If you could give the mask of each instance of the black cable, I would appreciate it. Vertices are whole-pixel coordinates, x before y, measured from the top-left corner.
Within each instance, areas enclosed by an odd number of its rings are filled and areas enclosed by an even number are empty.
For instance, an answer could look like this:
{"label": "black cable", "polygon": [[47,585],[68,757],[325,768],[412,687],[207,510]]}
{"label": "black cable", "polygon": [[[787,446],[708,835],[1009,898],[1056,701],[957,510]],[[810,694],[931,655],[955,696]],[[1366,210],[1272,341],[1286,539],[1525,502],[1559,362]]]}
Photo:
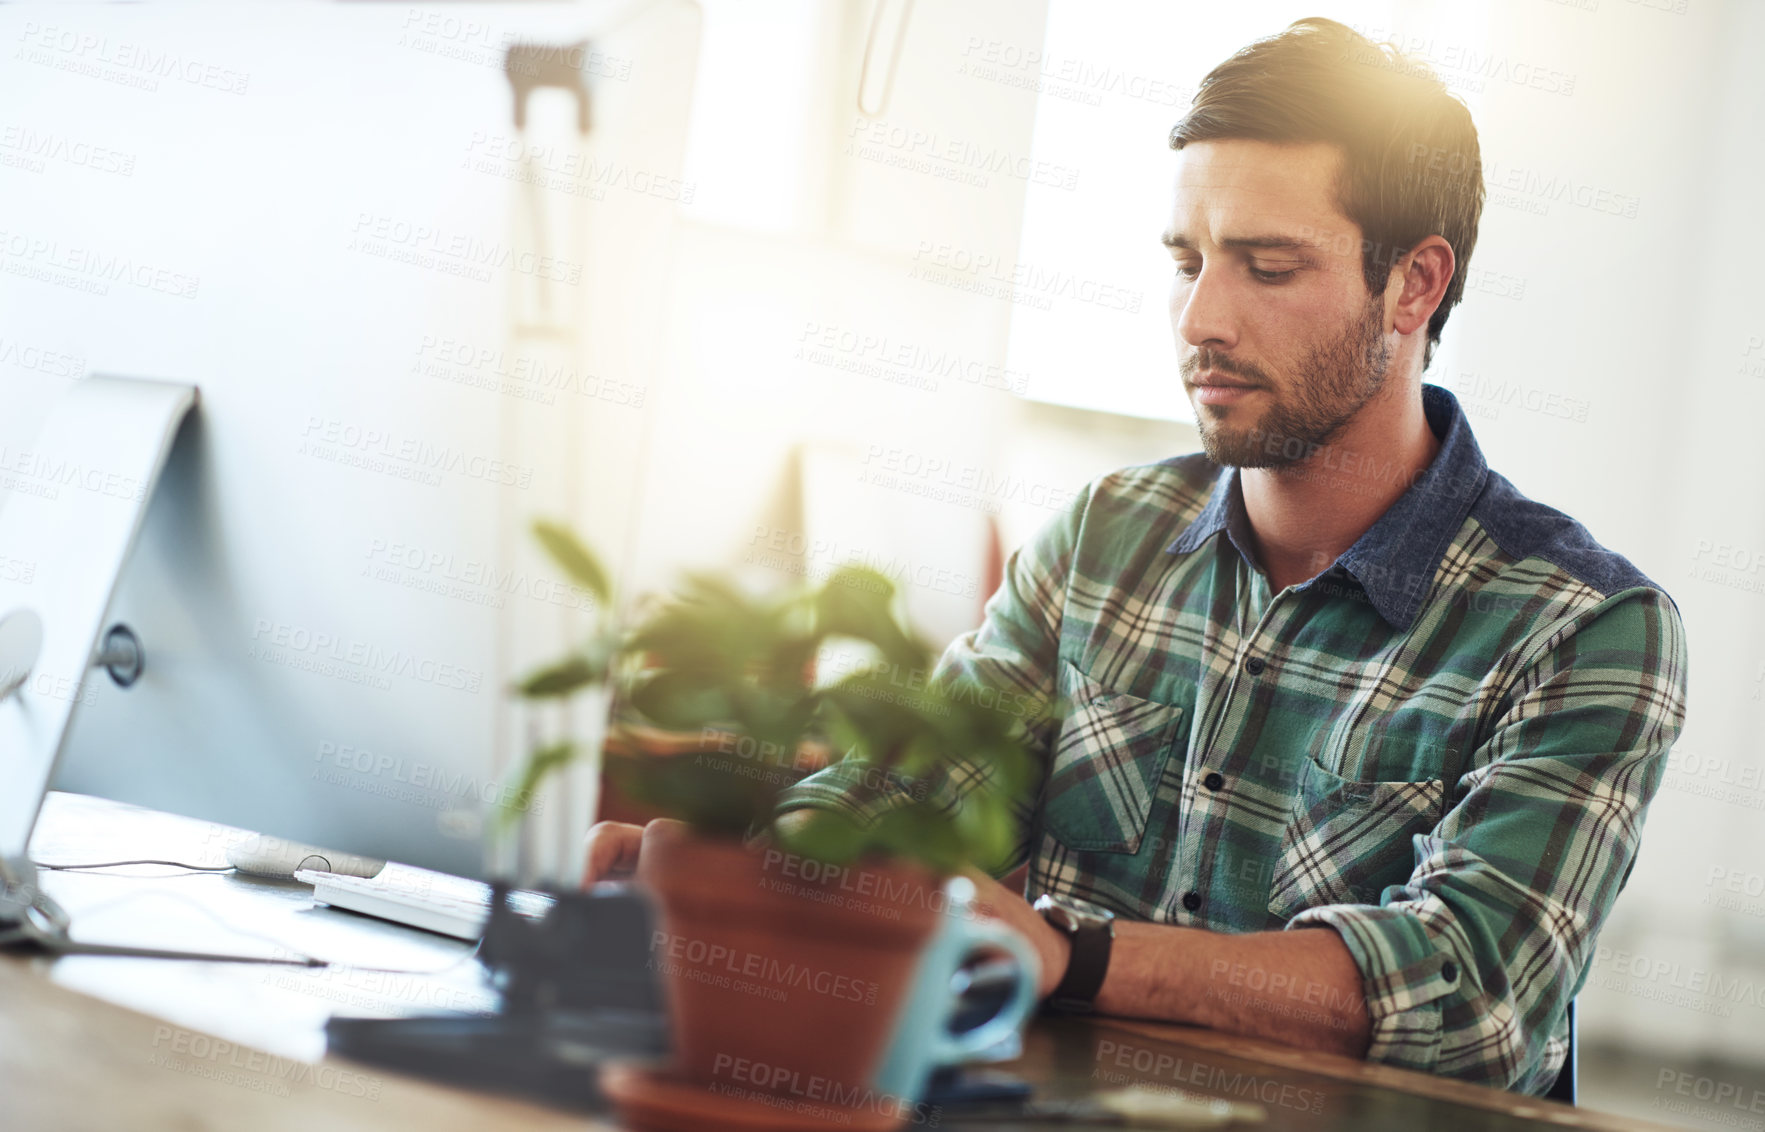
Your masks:
{"label": "black cable", "polygon": [[306,956],[297,958],[263,957],[166,949],[76,941],[66,937],[47,937],[35,941],[46,950],[56,955],[87,955],[273,965],[285,965],[306,968],[323,968],[331,965],[328,961]]}
{"label": "black cable", "polygon": [[39,868],[52,871],[70,871],[138,865],[155,865],[180,868],[195,872],[232,872],[235,866],[200,866],[176,861],[156,859],[139,859],[83,864],[51,864],[40,862],[32,862]]}

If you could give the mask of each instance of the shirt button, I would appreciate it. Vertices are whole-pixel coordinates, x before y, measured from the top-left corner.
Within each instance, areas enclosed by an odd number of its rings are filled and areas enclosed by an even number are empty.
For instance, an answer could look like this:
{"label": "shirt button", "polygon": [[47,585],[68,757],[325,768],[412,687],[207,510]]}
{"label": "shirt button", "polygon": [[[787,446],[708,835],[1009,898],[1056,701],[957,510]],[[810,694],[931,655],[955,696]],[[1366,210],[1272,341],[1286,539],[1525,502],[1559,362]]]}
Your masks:
{"label": "shirt button", "polygon": [[1203,784],[1209,791],[1218,791],[1224,784],[1224,779],[1222,775],[1216,772],[1211,772],[1203,779]]}
{"label": "shirt button", "polygon": [[1090,705],[1094,707],[1100,707],[1106,704],[1110,700],[1110,695],[1100,695],[1095,697],[1090,701]]}
{"label": "shirt button", "polygon": [[1455,963],[1451,961],[1447,961],[1442,966],[1440,970],[1440,974],[1443,980],[1449,982],[1453,982],[1457,980],[1458,976],[1458,969]]}
{"label": "shirt button", "polygon": [[1192,913],[1196,911],[1201,907],[1202,899],[1199,893],[1192,891],[1185,894],[1181,900],[1185,909]]}
{"label": "shirt button", "polygon": [[1264,659],[1259,657],[1252,657],[1245,662],[1245,669],[1253,676],[1262,674],[1266,667],[1266,663]]}

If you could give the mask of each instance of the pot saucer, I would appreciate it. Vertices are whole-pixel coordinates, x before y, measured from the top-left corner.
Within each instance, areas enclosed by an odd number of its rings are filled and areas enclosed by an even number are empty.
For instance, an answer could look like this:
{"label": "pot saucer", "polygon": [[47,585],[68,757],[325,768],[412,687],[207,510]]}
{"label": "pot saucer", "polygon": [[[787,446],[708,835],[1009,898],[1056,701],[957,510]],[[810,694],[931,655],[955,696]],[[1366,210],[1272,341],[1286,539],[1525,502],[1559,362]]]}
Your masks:
{"label": "pot saucer", "polygon": [[866,1108],[851,1108],[803,1098],[756,1099],[757,1093],[734,1086],[727,1095],[673,1077],[668,1069],[631,1062],[608,1062],[599,1071],[602,1093],[612,1101],[622,1125],[640,1132],[702,1132],[708,1128],[738,1132],[891,1132],[905,1124],[907,1114],[897,1115]]}

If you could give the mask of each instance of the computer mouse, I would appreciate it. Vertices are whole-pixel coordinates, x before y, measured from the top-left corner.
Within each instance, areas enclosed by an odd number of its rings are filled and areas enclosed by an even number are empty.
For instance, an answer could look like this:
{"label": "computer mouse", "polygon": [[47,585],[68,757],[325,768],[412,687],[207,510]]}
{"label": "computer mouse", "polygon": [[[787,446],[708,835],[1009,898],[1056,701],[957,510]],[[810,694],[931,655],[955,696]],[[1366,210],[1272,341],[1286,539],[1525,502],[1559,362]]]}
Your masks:
{"label": "computer mouse", "polygon": [[226,860],[240,873],[291,881],[296,870],[311,869],[364,878],[376,876],[387,862],[351,854],[338,852],[265,835],[252,835],[226,849]]}

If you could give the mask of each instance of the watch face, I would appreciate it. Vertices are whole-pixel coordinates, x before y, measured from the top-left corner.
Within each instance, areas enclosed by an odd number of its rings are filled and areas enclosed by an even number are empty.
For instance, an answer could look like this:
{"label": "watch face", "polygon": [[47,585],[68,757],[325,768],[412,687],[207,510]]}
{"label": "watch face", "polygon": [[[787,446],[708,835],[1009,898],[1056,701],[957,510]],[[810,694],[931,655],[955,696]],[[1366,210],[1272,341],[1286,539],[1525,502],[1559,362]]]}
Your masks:
{"label": "watch face", "polygon": [[1089,918],[1107,921],[1115,918],[1115,913],[1108,909],[1096,904],[1077,898],[1064,898],[1068,904],[1081,914]]}
{"label": "watch face", "polygon": [[1045,917],[1058,922],[1068,930],[1076,930],[1082,927],[1100,926],[1113,920],[1116,916],[1112,911],[1087,901],[1073,897],[1044,894],[1035,903],[1035,908],[1043,913]]}

